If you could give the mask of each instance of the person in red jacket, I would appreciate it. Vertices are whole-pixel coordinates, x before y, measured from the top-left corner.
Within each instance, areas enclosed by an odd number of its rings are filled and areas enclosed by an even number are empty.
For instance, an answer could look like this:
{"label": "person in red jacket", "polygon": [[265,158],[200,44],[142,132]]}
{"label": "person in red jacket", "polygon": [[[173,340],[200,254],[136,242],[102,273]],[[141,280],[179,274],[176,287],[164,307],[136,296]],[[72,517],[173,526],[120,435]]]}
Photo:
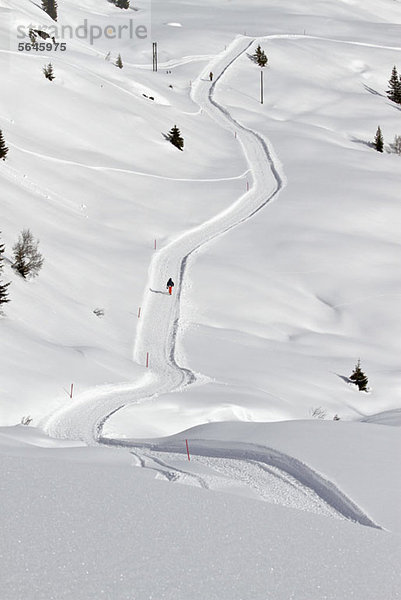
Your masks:
{"label": "person in red jacket", "polygon": [[170,296],[172,293],[172,288],[174,287],[174,283],[172,279],[170,277],[167,283],[167,286],[166,287],[168,288]]}

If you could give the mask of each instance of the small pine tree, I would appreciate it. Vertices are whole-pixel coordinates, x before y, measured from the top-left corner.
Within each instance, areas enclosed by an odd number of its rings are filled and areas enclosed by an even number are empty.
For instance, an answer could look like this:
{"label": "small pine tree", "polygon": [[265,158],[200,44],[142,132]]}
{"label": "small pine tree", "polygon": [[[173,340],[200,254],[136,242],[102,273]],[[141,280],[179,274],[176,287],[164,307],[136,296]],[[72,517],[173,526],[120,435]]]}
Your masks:
{"label": "small pine tree", "polygon": [[255,53],[249,57],[261,67],[265,67],[268,61],[268,59],[265,53],[262,49],[260,45],[258,45],[256,50]]}
{"label": "small pine tree", "polygon": [[7,303],[11,300],[8,297],[8,288],[10,284],[10,282],[6,283],[5,284],[0,282],[0,315],[2,312],[1,308],[3,304]]}
{"label": "small pine tree", "polygon": [[50,62],[47,66],[43,67],[43,72],[45,76],[45,78],[50,79],[48,80],[53,81],[55,78],[53,67],[51,63]]}
{"label": "small pine tree", "polygon": [[130,5],[130,4],[129,0],[115,0],[115,5],[121,9],[128,9]]}
{"label": "small pine tree", "polygon": [[57,0],[42,0],[42,9],[55,21],[57,21]]}
{"label": "small pine tree", "polygon": [[2,130],[0,130],[0,159],[6,160],[6,156],[9,150],[5,143],[5,141],[3,135]]}
{"label": "small pine tree", "polygon": [[389,90],[387,90],[387,95],[390,100],[396,103],[401,104],[401,82],[395,65],[392,70],[391,76],[389,80]]}
{"label": "small pine tree", "polygon": [[358,358],[358,361],[355,367],[353,372],[350,377],[350,380],[357,385],[360,391],[367,391],[368,378],[367,377],[363,372],[361,369],[360,365],[360,361]]}
{"label": "small pine tree", "polygon": [[167,138],[171,143],[172,144],[182,151],[184,146],[184,140],[181,135],[180,131],[176,125],[170,130],[170,131],[167,137]]}
{"label": "small pine tree", "polygon": [[39,240],[35,240],[29,229],[25,230],[22,230],[18,242],[13,246],[14,260],[12,267],[25,279],[29,276],[33,277],[37,276],[43,265],[44,260],[38,249]]}
{"label": "small pine tree", "polygon": [[118,68],[122,69],[123,67],[122,58],[121,60],[121,55],[119,54],[116,60],[115,64]]}
{"label": "small pine tree", "polygon": [[[10,301],[8,297],[8,290],[7,288],[9,287],[10,283],[2,283],[0,279],[0,315],[1,313],[1,305],[6,303]],[[5,245],[0,243],[0,276],[2,275],[2,271],[4,266],[4,259],[3,255],[5,250]]]}
{"label": "small pine tree", "polygon": [[384,146],[384,141],[380,126],[378,126],[375,136],[374,143],[374,148],[379,152],[383,152]]}

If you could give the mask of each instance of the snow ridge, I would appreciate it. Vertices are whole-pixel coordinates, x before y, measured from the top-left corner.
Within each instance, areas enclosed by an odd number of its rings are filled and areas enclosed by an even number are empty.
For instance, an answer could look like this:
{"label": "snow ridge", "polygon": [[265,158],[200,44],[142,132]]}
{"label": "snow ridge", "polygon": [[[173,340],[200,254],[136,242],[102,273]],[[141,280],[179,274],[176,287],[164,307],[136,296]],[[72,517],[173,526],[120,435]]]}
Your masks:
{"label": "snow ridge", "polygon": [[[256,464],[264,470],[268,467],[274,467],[282,473],[281,478],[288,483],[288,475],[296,481],[299,493],[309,497],[312,493],[320,502],[320,510],[329,508],[333,509],[331,516],[341,516],[358,524],[382,530],[383,528],[367,516],[362,509],[358,506],[333,483],[301,461],[289,455],[271,448],[253,444],[246,444],[237,443],[235,448],[216,440],[190,440],[191,456],[195,456],[234,461],[240,461],[245,469],[252,464]],[[137,457],[141,467],[155,469],[152,465],[148,466],[146,458],[163,467],[163,474],[167,470],[186,474],[199,480],[199,476],[192,473],[189,466],[186,470],[169,467],[168,462],[174,460],[175,456],[186,453],[183,441],[171,442],[162,441],[141,443],[135,440],[113,439],[100,437],[99,441],[110,446],[127,447],[131,448],[131,453]],[[161,461],[154,453],[162,452],[166,457],[165,461]],[[202,479],[201,487],[208,487],[206,480]],[[143,449],[148,450],[145,455]]]}

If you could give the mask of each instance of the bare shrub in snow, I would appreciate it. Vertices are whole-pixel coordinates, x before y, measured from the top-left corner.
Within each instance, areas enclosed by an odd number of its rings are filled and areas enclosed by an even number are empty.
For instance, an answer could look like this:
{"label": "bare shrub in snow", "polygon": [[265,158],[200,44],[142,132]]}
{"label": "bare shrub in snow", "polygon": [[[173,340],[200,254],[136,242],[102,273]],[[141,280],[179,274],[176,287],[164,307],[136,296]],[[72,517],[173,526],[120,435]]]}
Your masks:
{"label": "bare shrub in snow", "polygon": [[398,155],[401,155],[401,135],[395,135],[393,143],[390,144],[390,151]]}
{"label": "bare shrub in snow", "polygon": [[21,232],[18,242],[13,246],[14,260],[12,266],[24,279],[37,276],[43,265],[44,259],[38,249],[39,240],[35,240],[29,229],[26,229]]}
{"label": "bare shrub in snow", "polygon": [[310,410],[310,414],[312,417],[313,418],[321,419],[325,419],[327,415],[327,411],[321,407],[317,407],[315,408],[311,408]]}

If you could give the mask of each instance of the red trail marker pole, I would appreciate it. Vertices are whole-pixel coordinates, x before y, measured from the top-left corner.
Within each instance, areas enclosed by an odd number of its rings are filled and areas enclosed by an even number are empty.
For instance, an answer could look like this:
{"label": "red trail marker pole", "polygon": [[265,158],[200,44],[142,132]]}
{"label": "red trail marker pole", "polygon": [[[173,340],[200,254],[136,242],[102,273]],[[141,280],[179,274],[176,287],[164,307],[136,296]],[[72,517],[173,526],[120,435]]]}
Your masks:
{"label": "red trail marker pole", "polygon": [[138,312],[138,318],[140,318],[141,311],[141,307],[139,307]]}
{"label": "red trail marker pole", "polygon": [[73,396],[73,385],[74,385],[72,382],[70,390],[70,398],[74,397]]}
{"label": "red trail marker pole", "polygon": [[156,250],[156,238],[154,241],[154,250]]}
{"label": "red trail marker pole", "polygon": [[185,442],[186,440],[186,445],[187,451],[188,459],[190,462],[190,457],[188,444],[188,440],[186,438]]}
{"label": "red trail marker pole", "polygon": [[146,359],[146,366],[148,369],[149,363],[149,352],[147,352]]}

